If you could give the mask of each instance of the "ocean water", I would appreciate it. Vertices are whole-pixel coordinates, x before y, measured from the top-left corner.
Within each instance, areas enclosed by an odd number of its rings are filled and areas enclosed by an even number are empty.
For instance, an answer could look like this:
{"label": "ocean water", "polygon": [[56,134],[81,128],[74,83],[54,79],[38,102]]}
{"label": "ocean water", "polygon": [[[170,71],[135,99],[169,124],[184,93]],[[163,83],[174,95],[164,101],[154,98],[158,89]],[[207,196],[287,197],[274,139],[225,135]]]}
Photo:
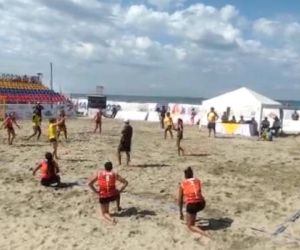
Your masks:
{"label": "ocean water", "polygon": [[[158,103],[165,104],[169,103],[188,104],[201,105],[202,101],[206,99],[205,98],[197,97],[185,97],[171,96],[167,97],[163,96],[138,96],[116,95],[107,95],[107,100],[110,101],[115,101],[133,103],[131,102],[138,103]],[[300,99],[299,101],[293,100],[277,100],[280,102],[285,105],[291,106],[300,107]],[[85,94],[71,94],[71,98],[85,98],[88,96]]]}

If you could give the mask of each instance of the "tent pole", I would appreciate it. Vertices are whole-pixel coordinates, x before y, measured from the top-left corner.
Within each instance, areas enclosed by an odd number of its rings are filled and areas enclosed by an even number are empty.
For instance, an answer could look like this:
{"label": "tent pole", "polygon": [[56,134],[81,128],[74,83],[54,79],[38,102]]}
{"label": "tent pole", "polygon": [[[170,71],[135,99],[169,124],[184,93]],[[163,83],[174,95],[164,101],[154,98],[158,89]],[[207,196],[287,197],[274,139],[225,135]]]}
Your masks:
{"label": "tent pole", "polygon": [[263,113],[263,107],[264,109],[263,104],[261,104],[260,112],[259,125],[259,139],[261,136],[261,125]]}

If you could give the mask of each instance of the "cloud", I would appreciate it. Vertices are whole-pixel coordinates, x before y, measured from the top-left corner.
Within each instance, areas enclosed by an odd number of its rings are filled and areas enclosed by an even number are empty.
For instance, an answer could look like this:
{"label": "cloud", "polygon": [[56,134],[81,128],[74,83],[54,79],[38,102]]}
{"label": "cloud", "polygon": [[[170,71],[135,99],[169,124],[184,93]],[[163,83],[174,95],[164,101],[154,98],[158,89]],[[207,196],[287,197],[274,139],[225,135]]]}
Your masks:
{"label": "cloud", "polygon": [[186,0],[147,0],[148,3],[153,6],[157,7],[159,9],[163,9],[172,7],[179,8],[177,7],[182,7]]}
{"label": "cloud", "polygon": [[210,96],[217,92],[235,87],[237,82],[244,82],[260,91],[267,90],[275,96],[281,94],[274,86],[279,85],[291,90],[300,79],[300,25],[297,20],[271,19],[264,17],[254,20],[249,19],[234,6],[228,5],[219,8],[199,3],[189,5],[187,1],[167,0],[163,1],[149,0],[139,4],[127,4],[123,1],[79,0],[0,0],[0,43],[1,69],[10,72],[30,73],[43,72],[47,81],[48,63],[54,61],[56,82],[60,83],[67,91],[90,91],[96,83],[105,82],[110,92],[129,94],[147,94],[152,95],[161,94]]}

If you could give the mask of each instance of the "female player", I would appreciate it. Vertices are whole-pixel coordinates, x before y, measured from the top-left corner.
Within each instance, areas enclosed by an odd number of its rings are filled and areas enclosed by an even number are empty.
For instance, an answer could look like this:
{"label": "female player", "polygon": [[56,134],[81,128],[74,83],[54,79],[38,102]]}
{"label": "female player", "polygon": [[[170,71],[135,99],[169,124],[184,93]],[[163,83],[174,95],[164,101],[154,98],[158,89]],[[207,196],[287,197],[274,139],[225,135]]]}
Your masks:
{"label": "female player", "polygon": [[20,126],[17,124],[15,115],[14,113],[10,113],[5,119],[0,128],[4,128],[3,127],[7,130],[8,134],[8,144],[11,145],[13,144],[13,140],[15,139],[16,133],[15,135],[15,130],[13,125],[16,125],[20,130]]}
{"label": "female player", "polygon": [[102,112],[100,109],[96,114],[94,118],[95,124],[94,134],[95,132],[96,134],[96,132],[99,127],[99,132],[101,135],[102,129]]}
{"label": "female player", "polygon": [[33,129],[34,133],[27,139],[29,140],[36,135],[37,135],[37,140],[39,140],[42,131],[41,130],[41,118],[37,113],[35,110],[32,117]]}
{"label": "female player", "polygon": [[64,133],[65,140],[67,140],[67,133],[66,120],[66,116],[64,111],[63,109],[60,113],[58,121],[58,127],[57,136],[57,140],[59,139],[61,131],[62,132]]}
{"label": "female player", "polygon": [[46,160],[42,161],[34,170],[33,173],[33,176],[40,168],[41,172],[41,185],[45,186],[49,186],[53,184],[58,184],[55,186],[59,186],[61,182],[60,181],[60,176],[58,175],[59,171],[59,168],[57,162],[53,159],[53,155],[49,152],[48,151],[45,155]]}
{"label": "female player", "polygon": [[178,201],[179,205],[180,219],[182,220],[184,219],[183,210],[183,199],[185,200],[186,206],[186,221],[188,229],[193,232],[200,234],[199,235],[209,237],[205,232],[195,225],[196,217],[197,213],[205,208],[205,200],[201,192],[201,183],[199,179],[194,177],[192,168],[188,166],[188,168],[184,170],[185,179],[181,182],[179,188]]}
{"label": "female player", "polygon": [[[116,222],[110,215],[109,210],[109,206],[110,202],[116,201],[118,211],[122,210],[121,209],[120,204],[120,193],[122,193],[128,184],[126,180],[116,173],[112,171],[113,167],[112,162],[106,162],[104,166],[104,170],[99,172],[94,176],[92,178],[88,184],[91,190],[95,193],[99,195],[99,201],[101,209],[102,216],[105,221],[115,224]],[[116,187],[116,182],[118,181],[123,184],[119,191]],[[94,185],[97,181],[99,189],[96,189]]]}
{"label": "female player", "polygon": [[181,141],[183,138],[183,120],[179,118],[178,117],[177,126],[176,125],[175,129],[177,132],[177,139],[176,143],[178,152],[178,156],[184,155],[184,150],[181,146]]}

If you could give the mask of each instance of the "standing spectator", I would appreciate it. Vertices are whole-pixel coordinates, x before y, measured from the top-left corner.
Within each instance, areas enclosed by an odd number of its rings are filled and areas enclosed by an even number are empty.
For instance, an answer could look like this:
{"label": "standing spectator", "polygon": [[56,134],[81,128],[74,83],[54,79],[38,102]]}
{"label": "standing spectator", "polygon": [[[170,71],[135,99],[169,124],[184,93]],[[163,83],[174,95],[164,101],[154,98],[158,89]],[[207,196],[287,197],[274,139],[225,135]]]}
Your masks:
{"label": "standing spectator", "polygon": [[222,123],[228,123],[228,116],[226,111],[224,112],[223,113],[223,114],[221,118]]}
{"label": "standing spectator", "polygon": [[236,119],[235,116],[232,116],[232,120],[231,118],[230,123],[236,123]]}
{"label": "standing spectator", "polygon": [[195,120],[194,120],[197,114],[194,107],[193,109],[192,107],[191,114],[191,125],[194,125],[195,124]]}
{"label": "standing spectator", "polygon": [[278,117],[276,116],[274,119],[273,125],[272,125],[271,129],[275,137],[276,135],[276,138],[279,134],[279,132],[281,128],[281,123]]}
{"label": "standing spectator", "polygon": [[165,106],[163,105],[161,108],[160,112],[160,116],[161,128],[164,129],[164,122],[167,111]]}
{"label": "standing spectator", "polygon": [[118,153],[117,151],[118,161],[119,165],[121,165],[121,152],[125,152],[127,157],[127,160],[126,165],[129,165],[130,160],[131,144],[132,137],[133,133],[133,129],[131,125],[130,124],[128,119],[125,119],[124,121],[125,125],[121,133],[122,134],[119,146],[118,147]]}
{"label": "standing spectator", "polygon": [[299,115],[297,111],[295,110],[293,114],[292,115],[292,120],[296,121],[299,120]]}
{"label": "standing spectator", "polygon": [[252,117],[250,125],[251,124],[252,124],[253,130],[253,135],[258,135],[258,124],[255,119],[256,118]]}
{"label": "standing spectator", "polygon": [[215,138],[216,134],[216,121],[218,120],[218,116],[213,107],[211,107],[210,111],[207,115],[208,122],[209,136],[210,138],[211,134],[211,130],[213,130],[214,136]]}
{"label": "standing spectator", "polygon": [[239,124],[245,124],[246,123],[243,116],[240,116]]}
{"label": "standing spectator", "polygon": [[112,108],[112,113],[111,117],[114,118],[115,118],[118,111],[116,106],[114,105]]}

